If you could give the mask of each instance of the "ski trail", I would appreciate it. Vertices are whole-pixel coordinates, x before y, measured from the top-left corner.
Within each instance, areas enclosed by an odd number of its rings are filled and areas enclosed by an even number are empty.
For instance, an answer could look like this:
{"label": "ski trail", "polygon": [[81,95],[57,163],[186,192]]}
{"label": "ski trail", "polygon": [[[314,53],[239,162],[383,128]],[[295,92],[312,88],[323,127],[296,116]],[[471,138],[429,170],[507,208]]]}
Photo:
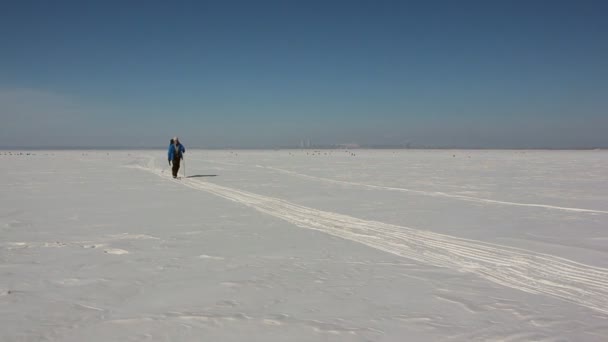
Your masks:
{"label": "ski trail", "polygon": [[542,204],[524,203],[496,200],[475,197],[441,192],[416,190],[403,188],[383,186],[361,183],[345,181],[313,176],[273,167],[257,165],[259,167],[264,168],[283,173],[305,178],[326,182],[338,184],[363,187],[373,189],[406,192],[436,197],[452,198],[470,202],[485,203],[490,203],[494,204],[515,206],[532,207],[575,212],[602,214],[608,214],[608,211],[591,209],[564,207]]}
{"label": "ski trail", "polygon": [[[175,182],[194,189],[207,192],[237,203],[251,207],[259,211],[287,221],[299,227],[315,230],[353,241],[387,252],[430,265],[471,273],[498,284],[530,293],[545,295],[583,306],[608,315],[608,269],[586,265],[560,257],[494,244],[379,222],[364,220],[341,214],[313,209],[276,198],[256,194],[203,181],[191,179],[183,179]],[[139,167],[169,180],[169,176],[156,169]]]}

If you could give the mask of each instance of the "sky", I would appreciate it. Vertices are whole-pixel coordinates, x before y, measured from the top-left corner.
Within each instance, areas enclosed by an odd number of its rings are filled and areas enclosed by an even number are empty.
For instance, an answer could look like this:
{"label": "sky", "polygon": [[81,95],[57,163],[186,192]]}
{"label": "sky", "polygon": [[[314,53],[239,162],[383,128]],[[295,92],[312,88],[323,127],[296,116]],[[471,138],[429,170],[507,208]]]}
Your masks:
{"label": "sky", "polygon": [[322,1],[25,1],[3,1],[0,13],[0,147],[158,147],[167,145],[170,138],[177,135],[186,146],[208,148],[268,148],[298,146],[301,140],[310,140],[312,145],[342,144],[478,148],[589,148],[608,147],[608,1],[385,1],[328,0]]}

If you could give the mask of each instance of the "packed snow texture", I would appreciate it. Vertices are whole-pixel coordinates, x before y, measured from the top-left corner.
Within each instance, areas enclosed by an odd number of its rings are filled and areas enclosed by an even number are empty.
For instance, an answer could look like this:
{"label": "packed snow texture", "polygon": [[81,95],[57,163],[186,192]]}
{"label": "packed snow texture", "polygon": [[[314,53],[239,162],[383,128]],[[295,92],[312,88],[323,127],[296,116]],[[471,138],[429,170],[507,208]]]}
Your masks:
{"label": "packed snow texture", "polygon": [[229,151],[187,150],[178,181],[172,178],[165,151],[0,151],[0,341],[164,341],[438,341],[504,340],[509,341],[605,341],[608,337],[608,153],[604,151],[331,150]]}

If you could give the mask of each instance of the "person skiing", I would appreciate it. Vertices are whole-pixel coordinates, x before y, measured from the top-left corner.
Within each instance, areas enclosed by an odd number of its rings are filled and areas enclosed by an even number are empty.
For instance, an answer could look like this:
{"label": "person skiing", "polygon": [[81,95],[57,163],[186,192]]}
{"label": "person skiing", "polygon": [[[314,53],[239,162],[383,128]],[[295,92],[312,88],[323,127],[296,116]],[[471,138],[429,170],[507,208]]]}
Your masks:
{"label": "person skiing", "polygon": [[174,137],[170,142],[168,150],[168,159],[169,163],[172,167],[172,172],[173,178],[177,178],[178,171],[180,167],[180,163],[183,158],[183,153],[185,153],[185,148],[179,141],[178,137]]}

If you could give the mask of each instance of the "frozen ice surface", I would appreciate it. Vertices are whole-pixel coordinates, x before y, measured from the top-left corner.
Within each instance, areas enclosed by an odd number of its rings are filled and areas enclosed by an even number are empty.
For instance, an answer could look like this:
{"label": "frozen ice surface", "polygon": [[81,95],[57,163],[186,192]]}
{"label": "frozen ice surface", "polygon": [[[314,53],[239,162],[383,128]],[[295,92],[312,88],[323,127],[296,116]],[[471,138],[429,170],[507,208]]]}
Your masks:
{"label": "frozen ice surface", "polygon": [[0,152],[0,341],[405,341],[488,341],[604,341],[608,339],[608,153],[604,151],[334,150],[224,151],[188,150],[185,164],[187,177],[172,180],[164,151],[56,151]]}

